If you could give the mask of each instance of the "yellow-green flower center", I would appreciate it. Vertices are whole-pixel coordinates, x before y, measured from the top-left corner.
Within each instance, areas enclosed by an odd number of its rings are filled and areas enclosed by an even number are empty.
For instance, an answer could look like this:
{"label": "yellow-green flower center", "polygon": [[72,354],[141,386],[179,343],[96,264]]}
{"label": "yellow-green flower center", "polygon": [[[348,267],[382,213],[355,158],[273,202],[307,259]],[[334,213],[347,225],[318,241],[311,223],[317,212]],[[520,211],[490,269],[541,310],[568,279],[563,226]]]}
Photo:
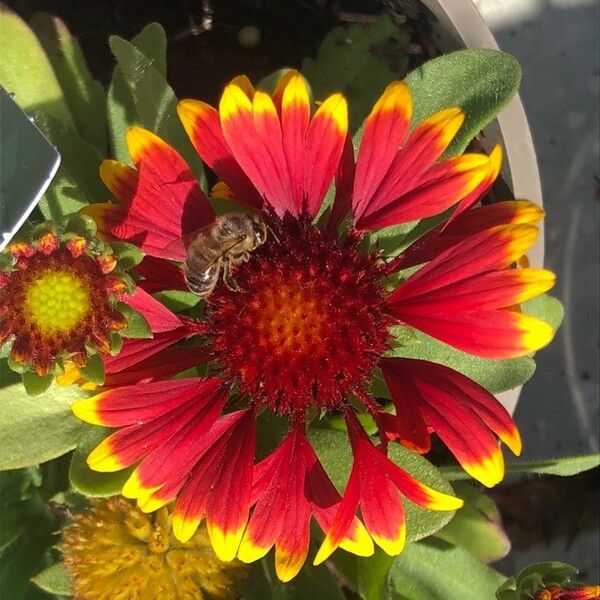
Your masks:
{"label": "yellow-green flower center", "polygon": [[31,321],[36,324],[43,333],[66,332],[70,331],[83,321],[90,310],[90,291],[87,283],[70,271],[43,271],[29,286],[25,291],[25,308]]}

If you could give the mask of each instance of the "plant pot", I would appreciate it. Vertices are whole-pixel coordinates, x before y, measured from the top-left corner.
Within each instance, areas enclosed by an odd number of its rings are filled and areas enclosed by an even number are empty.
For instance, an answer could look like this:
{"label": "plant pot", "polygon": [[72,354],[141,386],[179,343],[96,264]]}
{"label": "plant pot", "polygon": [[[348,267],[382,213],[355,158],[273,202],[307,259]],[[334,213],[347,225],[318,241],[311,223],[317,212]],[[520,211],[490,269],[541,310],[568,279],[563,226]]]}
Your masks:
{"label": "plant pot", "polygon": [[[502,144],[505,154],[502,175],[513,191],[516,198],[529,200],[543,206],[540,177],[532,138],[524,109],[518,94],[492,123],[485,130],[485,143],[491,146],[498,142]],[[432,24],[434,32],[438,38],[436,42],[441,51],[447,52],[465,48],[479,48],[498,49],[498,45],[478,10],[470,0],[420,0],[432,12],[436,20]],[[531,267],[542,267],[544,259],[544,226],[542,222],[539,239],[527,254]],[[522,388],[518,387],[498,394],[498,399],[510,413],[514,413]]]}

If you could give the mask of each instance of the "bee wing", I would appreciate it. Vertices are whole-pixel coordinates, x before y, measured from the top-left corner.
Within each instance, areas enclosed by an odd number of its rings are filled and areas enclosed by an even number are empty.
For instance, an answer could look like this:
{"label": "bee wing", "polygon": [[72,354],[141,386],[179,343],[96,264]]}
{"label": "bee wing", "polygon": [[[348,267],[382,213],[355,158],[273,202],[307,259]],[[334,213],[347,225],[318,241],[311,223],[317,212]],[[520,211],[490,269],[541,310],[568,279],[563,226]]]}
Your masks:
{"label": "bee wing", "polygon": [[210,229],[214,225],[211,223],[186,234],[181,238],[176,239],[168,244],[163,250],[163,258],[179,262],[183,262],[186,258],[188,249],[190,245],[199,234]]}
{"label": "bee wing", "polygon": [[226,256],[233,249],[244,241],[245,237],[246,236],[242,235],[226,247],[222,248],[222,252],[210,263],[206,266],[209,268],[218,262]]}

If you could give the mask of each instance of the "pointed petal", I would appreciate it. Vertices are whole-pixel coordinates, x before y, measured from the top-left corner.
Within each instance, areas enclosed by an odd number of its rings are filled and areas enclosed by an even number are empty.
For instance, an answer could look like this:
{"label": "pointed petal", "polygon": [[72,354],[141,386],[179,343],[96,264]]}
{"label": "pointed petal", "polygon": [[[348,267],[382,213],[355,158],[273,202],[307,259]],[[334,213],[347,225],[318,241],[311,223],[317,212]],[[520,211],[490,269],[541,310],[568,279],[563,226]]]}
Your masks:
{"label": "pointed petal", "polygon": [[518,357],[534,352],[545,346],[552,340],[555,332],[549,324],[530,316],[505,309],[490,311],[479,310],[459,313],[431,314],[410,314],[394,309],[393,313],[405,322],[429,335],[465,352],[486,358],[502,359]]}
{"label": "pointed petal", "polygon": [[[165,379],[192,368],[209,362],[211,358],[210,350],[205,347],[173,346],[164,349],[140,361],[135,359],[126,367],[122,361],[118,362],[107,361],[105,368],[105,376],[104,387],[114,387],[146,382],[159,379]],[[132,349],[128,344],[129,340],[125,340],[124,349],[127,345],[126,352]],[[135,357],[140,357],[138,352]],[[129,354],[130,360],[133,355]]]}
{"label": "pointed petal", "polygon": [[362,208],[367,204],[380,185],[406,137],[412,116],[412,99],[409,87],[403,81],[397,81],[390,84],[374,106],[364,125],[364,132],[362,137],[357,160],[353,199],[355,212],[360,213]]}
{"label": "pointed petal", "polygon": [[394,269],[399,270],[430,261],[438,255],[468,238],[485,230],[504,225],[515,224],[527,224],[534,225],[544,218],[544,212],[540,207],[533,203],[521,200],[501,202],[474,208],[461,214],[450,223],[443,223],[428,232],[404,251],[395,262]]}
{"label": "pointed petal", "polygon": [[255,414],[253,410],[240,411],[239,419],[231,426],[227,436],[212,451],[217,457],[211,492],[207,504],[207,527],[213,548],[220,560],[227,561],[233,560],[238,550],[247,523],[252,486],[252,471],[254,462],[255,440]]}
{"label": "pointed petal", "polygon": [[302,440],[303,434],[296,427],[270,456],[259,464],[256,469],[256,480],[261,492],[241,544],[238,556],[243,562],[250,562],[262,557],[274,544],[276,548],[276,570],[279,578],[283,581],[288,581],[296,575],[306,559],[310,536],[309,526],[311,514],[310,505],[305,495],[306,475],[307,468]]}
{"label": "pointed petal", "polygon": [[124,302],[143,315],[153,333],[160,333],[177,329],[181,327],[182,323],[181,319],[143,289],[137,288],[134,293],[123,297]]}
{"label": "pointed petal", "polygon": [[[307,463],[307,497],[311,503],[312,509],[321,528],[325,533],[329,530],[336,515],[341,498],[319,461],[308,441],[304,438],[303,442],[305,455]],[[358,518],[354,517],[353,521],[340,545],[345,550],[359,556],[370,556],[375,552],[372,540],[364,526]]]}
{"label": "pointed petal", "polygon": [[426,312],[437,313],[457,311],[465,311],[478,309],[489,310],[513,306],[540,295],[552,288],[556,280],[554,273],[543,269],[509,269],[501,271],[494,271],[476,275],[467,279],[403,300],[403,312],[415,311],[422,314]]}
{"label": "pointed petal", "polygon": [[231,189],[237,200],[254,208],[260,208],[262,204],[262,199],[253,184],[235,159],[224,138],[218,112],[215,108],[203,102],[188,99],[180,101],[177,108],[179,116],[190,139],[196,150],[202,159]]}
{"label": "pointed petal", "polygon": [[107,187],[111,192],[125,207],[129,206],[135,194],[138,183],[138,174],[136,170],[121,162],[114,160],[104,160],[100,166],[99,173],[102,180]]}
{"label": "pointed petal", "polygon": [[296,213],[300,213],[302,208],[304,185],[304,172],[306,159],[305,152],[305,138],[310,118],[310,108],[307,84],[300,74],[296,73],[286,78],[287,83],[283,89],[280,110],[283,146],[291,181],[293,200]]}
{"label": "pointed petal", "polygon": [[388,555],[395,556],[401,553],[405,545],[406,533],[405,512],[396,488],[383,472],[379,472],[378,468],[370,462],[369,457],[360,460],[361,468],[361,498],[360,502],[361,512],[366,528],[376,544],[382,548]]}
{"label": "pointed petal", "polygon": [[524,255],[537,238],[538,230],[530,225],[511,225],[484,231],[472,236],[439,255],[403,282],[387,300],[392,307],[414,297],[481,273],[506,268]]}
{"label": "pointed petal", "polygon": [[221,381],[218,377],[206,381],[199,378],[171,381],[162,381],[122,387],[108,390],[91,397],[77,401],[72,406],[73,413],[82,420],[92,424],[113,427],[145,422],[188,402],[196,396],[212,393],[221,385]]}
{"label": "pointed petal", "polygon": [[313,562],[314,565],[318,565],[328,559],[331,555],[340,545],[342,540],[347,536],[355,517],[356,510],[360,501],[360,487],[358,466],[354,463],[344,494],[338,508],[336,515],[316,556]]}
{"label": "pointed petal", "polygon": [[348,108],[345,98],[340,94],[335,94],[328,97],[321,105],[311,120],[306,136],[306,147],[304,161],[304,185],[306,208],[309,216],[314,217],[317,213],[327,190],[332,183],[344,146],[348,130]]}

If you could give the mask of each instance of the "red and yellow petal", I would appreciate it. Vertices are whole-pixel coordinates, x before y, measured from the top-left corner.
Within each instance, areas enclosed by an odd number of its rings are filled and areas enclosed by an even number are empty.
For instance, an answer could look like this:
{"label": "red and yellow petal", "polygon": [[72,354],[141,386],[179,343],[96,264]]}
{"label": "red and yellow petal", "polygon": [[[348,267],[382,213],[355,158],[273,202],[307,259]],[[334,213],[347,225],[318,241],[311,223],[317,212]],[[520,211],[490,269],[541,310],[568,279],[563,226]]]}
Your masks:
{"label": "red and yellow petal", "polygon": [[[104,203],[95,203],[84,206],[79,211],[79,213],[90,217],[96,224],[99,237],[106,242],[113,241],[119,237],[113,232],[119,231],[119,235],[124,235],[122,239],[131,238],[136,234],[137,230],[132,226],[126,234],[123,224],[127,216],[127,211],[126,207],[113,203],[108,202]],[[80,238],[82,244],[87,244],[86,239]],[[71,248],[75,243],[71,242]]]}
{"label": "red and yellow petal", "polygon": [[310,103],[307,84],[303,77],[299,73],[289,72],[286,78],[286,84],[282,91],[280,110],[281,125],[284,150],[291,181],[293,201],[297,213],[301,213],[304,193],[304,175],[306,159],[305,152],[305,138],[310,119]]}
{"label": "red and yellow petal", "polygon": [[409,87],[403,81],[396,81],[388,86],[373,108],[365,123],[357,160],[353,199],[355,213],[360,214],[362,208],[371,198],[384,179],[389,168],[405,140],[412,116],[412,99]]}
{"label": "red and yellow petal", "polygon": [[177,152],[162,140],[152,133],[139,127],[133,127],[128,131],[127,142],[130,154],[137,168],[138,182],[125,217],[122,222],[111,227],[111,234],[118,238],[136,242],[145,253],[159,257],[180,260],[185,256],[184,249],[178,247],[177,251],[169,250],[170,245],[184,237],[184,235],[212,222],[214,218],[214,212],[185,162]]}
{"label": "red and yellow petal", "polygon": [[540,295],[552,288],[556,280],[555,274],[544,269],[507,269],[500,271],[493,271],[474,276],[410,298],[403,301],[403,313],[414,311],[421,313],[428,311],[432,313],[451,311],[490,310],[514,306]]}
{"label": "red and yellow petal", "polygon": [[411,276],[395,290],[388,300],[391,307],[432,291],[483,273],[506,268],[523,256],[538,237],[538,229],[530,225],[508,225],[487,230],[471,236],[462,242],[440,254]]}
{"label": "red and yellow petal", "polygon": [[232,560],[236,554],[247,522],[252,486],[252,470],[254,458],[255,416],[251,408],[219,417],[201,445],[188,481],[184,486],[173,512],[173,533],[180,541],[185,542],[192,536],[201,520],[206,517],[208,531],[214,551],[221,560]]}
{"label": "red and yellow petal", "polygon": [[436,164],[417,180],[403,181],[390,191],[390,195],[384,199],[380,198],[374,200],[368,212],[357,221],[357,228],[370,230],[433,216],[441,213],[458,203],[464,202],[467,207],[475,202],[494,180],[498,172],[498,151],[488,156],[481,154],[467,154]]}
{"label": "red and yellow petal", "polygon": [[340,94],[333,94],[324,101],[312,118],[306,136],[306,144],[304,161],[304,192],[307,214],[312,217],[316,215],[327,190],[333,181],[344,147],[348,131],[348,109],[346,99]]}
{"label": "red and yellow petal", "polygon": [[[266,198],[276,211],[281,214],[286,210],[294,211],[291,201],[290,184],[283,156],[281,133],[278,115],[271,99],[263,92],[257,92],[252,101],[238,86],[229,84],[225,89],[220,101],[219,110],[223,135],[236,160],[261,195]],[[272,133],[273,139],[268,138]]]}
{"label": "red and yellow petal", "polygon": [[206,394],[215,390],[222,382],[217,378],[205,381],[199,378],[172,381],[161,381],[144,384],[121,387],[104,391],[94,396],[77,401],[72,406],[72,410],[77,417],[88,423],[110,427],[116,427],[149,421],[188,402],[200,393]]}
{"label": "red and yellow petal", "polygon": [[389,273],[430,261],[438,255],[470,237],[483,231],[510,224],[525,224],[534,225],[543,219],[544,211],[537,205],[528,201],[520,200],[500,202],[475,208],[462,213],[450,223],[443,223],[431,230],[410,246],[391,264]]}
{"label": "red and yellow petal", "polygon": [[119,161],[107,159],[103,161],[100,166],[99,171],[100,176],[105,185],[111,192],[125,207],[129,206],[136,192],[138,181],[138,171]]}
{"label": "red and yellow petal", "polygon": [[[419,124],[411,134],[401,150],[397,153],[375,192],[369,199],[360,206],[355,205],[354,214],[357,229],[372,229],[410,220],[408,211],[404,214],[398,199],[413,190],[428,172],[456,134],[464,120],[464,114],[460,109],[452,108],[440,112]],[[391,212],[386,218],[386,209]],[[395,214],[391,214],[392,209]]]}
{"label": "red and yellow petal", "polygon": [[223,135],[218,111],[210,105],[200,101],[187,99],[180,101],[177,108],[179,116],[190,139],[196,150],[204,162],[224,181],[231,190],[237,201],[256,208],[260,208],[263,200],[250,180],[233,156]]}

